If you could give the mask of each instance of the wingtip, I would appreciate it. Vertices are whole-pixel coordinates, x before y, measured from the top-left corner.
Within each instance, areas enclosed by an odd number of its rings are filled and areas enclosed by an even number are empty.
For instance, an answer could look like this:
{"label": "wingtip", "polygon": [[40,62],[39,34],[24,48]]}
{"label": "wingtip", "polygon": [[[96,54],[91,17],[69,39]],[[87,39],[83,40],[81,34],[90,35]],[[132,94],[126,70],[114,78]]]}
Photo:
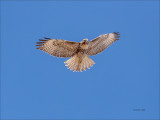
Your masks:
{"label": "wingtip", "polygon": [[43,46],[45,43],[46,42],[49,40],[51,40],[51,38],[48,38],[44,37],[44,39],[37,39],[41,42],[35,42],[38,44],[35,46]]}
{"label": "wingtip", "polygon": [[119,35],[121,34],[118,32],[113,32],[114,34]]}
{"label": "wingtip", "polygon": [[44,39],[50,40],[51,38],[44,37]]}
{"label": "wingtip", "polygon": [[38,44],[35,46],[42,46],[42,44]]}
{"label": "wingtip", "polygon": [[113,32],[115,35],[116,40],[119,40],[120,34],[119,32]]}
{"label": "wingtip", "polygon": [[35,42],[38,44],[44,44],[46,42]]}
{"label": "wingtip", "polygon": [[41,41],[46,41],[48,40],[40,39],[38,40]]}
{"label": "wingtip", "polygon": [[39,47],[35,49],[40,49],[40,47]]}

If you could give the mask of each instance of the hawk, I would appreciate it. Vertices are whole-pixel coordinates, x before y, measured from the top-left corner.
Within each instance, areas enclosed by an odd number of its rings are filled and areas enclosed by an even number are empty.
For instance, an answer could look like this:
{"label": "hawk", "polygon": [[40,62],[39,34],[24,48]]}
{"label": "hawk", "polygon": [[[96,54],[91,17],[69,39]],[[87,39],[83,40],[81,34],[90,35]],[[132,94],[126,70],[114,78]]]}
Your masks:
{"label": "hawk", "polygon": [[58,57],[62,57],[66,58],[67,57],[72,57],[63,63],[65,63],[65,64],[70,70],[79,72],[80,71],[87,70],[85,69],[89,68],[95,64],[95,63],[89,56],[97,55],[99,53],[103,51],[114,42],[120,39],[118,39],[120,36],[119,32],[114,32],[112,33],[104,34],[90,41],[87,40],[89,39],[84,39],[80,42],[75,42],[59,39],[44,38],[44,40],[40,39],[38,40],[41,42],[37,42],[38,49],[39,49],[51,55]]}

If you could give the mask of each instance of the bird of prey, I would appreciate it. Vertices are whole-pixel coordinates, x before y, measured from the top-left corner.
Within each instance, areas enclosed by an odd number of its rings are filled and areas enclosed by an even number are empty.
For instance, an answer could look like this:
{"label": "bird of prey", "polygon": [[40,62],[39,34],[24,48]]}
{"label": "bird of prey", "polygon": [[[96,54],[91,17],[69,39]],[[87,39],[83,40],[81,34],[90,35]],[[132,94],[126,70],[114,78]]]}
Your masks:
{"label": "bird of prey", "polygon": [[87,40],[89,39],[84,39],[80,42],[75,42],[59,39],[44,38],[44,41],[43,39],[39,39],[40,42],[37,42],[38,49],[39,49],[51,55],[58,57],[62,57],[66,58],[67,57],[72,57],[63,63],[65,63],[65,64],[70,70],[79,72],[80,71],[87,70],[85,69],[89,68],[95,64],[95,62],[88,56],[92,56],[97,54],[103,51],[114,42],[120,39],[118,39],[120,36],[119,32],[114,32],[112,33],[104,34],[90,41]]}

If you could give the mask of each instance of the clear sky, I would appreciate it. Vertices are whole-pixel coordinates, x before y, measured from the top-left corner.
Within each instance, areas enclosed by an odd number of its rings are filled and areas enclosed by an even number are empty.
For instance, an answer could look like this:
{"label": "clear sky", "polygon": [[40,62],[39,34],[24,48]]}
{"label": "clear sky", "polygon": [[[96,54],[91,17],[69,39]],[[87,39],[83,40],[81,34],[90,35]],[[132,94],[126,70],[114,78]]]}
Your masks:
{"label": "clear sky", "polygon": [[[1,114],[3,119],[69,119],[109,119],[159,119],[159,60],[159,1],[100,1],[96,1],[9,1],[2,1],[1,4],[1,75]],[[96,63],[92,68],[84,72],[71,72],[63,63],[69,58],[57,58],[47,54],[42,51],[36,49],[35,45],[39,38],[46,37],[80,42],[84,38],[91,40],[99,35],[113,32],[120,32],[121,36],[119,41],[117,41],[102,53],[91,57]]]}

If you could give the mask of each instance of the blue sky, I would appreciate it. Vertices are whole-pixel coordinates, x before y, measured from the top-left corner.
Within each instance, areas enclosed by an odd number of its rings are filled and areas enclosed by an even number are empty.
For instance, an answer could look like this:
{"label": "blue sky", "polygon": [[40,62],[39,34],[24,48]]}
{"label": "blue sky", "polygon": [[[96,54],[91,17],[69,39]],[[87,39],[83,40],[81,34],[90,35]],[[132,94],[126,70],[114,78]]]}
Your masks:
{"label": "blue sky", "polygon": [[[1,76],[1,114],[2,119],[75,119],[159,119],[159,60],[159,5],[158,1],[75,1],[2,1],[1,4]],[[121,32],[120,40],[111,45],[109,48],[102,53],[91,57],[97,63],[88,71],[76,73],[67,69],[63,62],[67,60],[66,58],[59,58],[53,57],[41,51],[36,49],[35,45],[39,38],[46,37],[80,42],[84,38],[91,40],[99,35],[113,32]]]}

